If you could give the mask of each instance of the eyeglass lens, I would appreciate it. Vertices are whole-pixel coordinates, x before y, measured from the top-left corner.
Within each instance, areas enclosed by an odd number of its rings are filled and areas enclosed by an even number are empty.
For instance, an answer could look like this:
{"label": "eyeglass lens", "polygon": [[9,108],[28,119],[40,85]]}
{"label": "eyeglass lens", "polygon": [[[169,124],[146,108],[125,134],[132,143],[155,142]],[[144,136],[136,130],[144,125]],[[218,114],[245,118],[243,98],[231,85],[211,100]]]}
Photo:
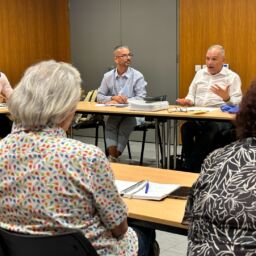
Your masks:
{"label": "eyeglass lens", "polygon": [[116,57],[125,58],[131,57],[135,56],[131,53],[127,54],[125,54],[116,56]]}

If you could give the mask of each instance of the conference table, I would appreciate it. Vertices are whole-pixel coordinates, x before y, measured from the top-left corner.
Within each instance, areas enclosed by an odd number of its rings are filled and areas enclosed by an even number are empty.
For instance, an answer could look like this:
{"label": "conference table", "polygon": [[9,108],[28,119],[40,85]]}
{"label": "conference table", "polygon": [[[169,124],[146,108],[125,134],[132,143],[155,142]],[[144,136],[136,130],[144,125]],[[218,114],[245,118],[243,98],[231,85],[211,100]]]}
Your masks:
{"label": "conference table", "polygon": [[[173,168],[176,169],[176,160],[178,140],[178,120],[204,120],[227,121],[233,121],[235,118],[235,114],[231,114],[226,112],[222,112],[219,108],[212,111],[201,113],[194,111],[189,111],[190,108],[181,108],[180,106],[170,105],[168,109],[164,110],[156,111],[139,111],[131,110],[127,107],[108,106],[106,105],[98,104],[94,102],[88,102],[80,101],[77,106],[77,112],[92,114],[117,115],[129,116],[144,117],[150,117],[154,118],[156,127],[157,128],[159,118],[165,118],[167,121],[167,137],[167,142],[165,138],[165,128],[166,127],[162,126],[162,132],[163,140],[162,138],[163,148],[163,156],[168,155],[166,156],[170,156],[171,149],[171,138],[173,138],[173,152],[174,158]],[[158,136],[155,136],[157,166],[159,167],[159,154],[157,144],[158,146]],[[165,156],[163,160],[163,166],[170,170],[170,157],[167,157],[167,164],[165,165]],[[167,145],[167,150],[165,150],[165,145]],[[170,123],[173,122],[173,125]]]}
{"label": "conference table", "polygon": [[[186,200],[182,199],[178,199],[166,198],[160,201],[123,198],[128,207],[128,212],[129,222],[133,224],[150,227],[156,229],[169,232],[186,235],[187,233],[187,226],[182,224],[183,217],[186,203]],[[195,173],[185,172],[148,167],[139,166],[122,164],[115,163],[111,163],[111,166],[114,172],[116,179],[121,180],[131,181],[148,180],[153,182],[162,183],[178,184],[191,187],[199,175]]]}
{"label": "conference table", "polygon": [[[169,110],[149,111],[141,111],[131,110],[127,107],[123,107],[112,105],[108,106],[108,105],[99,104],[95,102],[90,102],[80,101],[77,106],[76,111],[79,112],[94,114],[118,115],[141,116],[160,117],[164,117],[168,119],[203,119],[226,120],[234,120],[235,116],[234,114],[230,114],[226,112],[223,112],[219,109],[212,111],[200,114],[193,114],[187,107],[187,111],[183,110],[186,108],[177,107],[176,105],[170,105]],[[184,109],[180,112],[179,109]],[[173,109],[177,109],[176,111]]]}
{"label": "conference table", "polygon": [[[131,110],[127,107],[107,106],[103,106],[98,104],[94,102],[88,102],[80,101],[77,106],[76,112],[92,114],[115,115],[119,115],[141,117],[150,117],[154,118],[155,122],[156,132],[158,125],[158,118],[166,118],[167,122],[167,142],[165,136],[165,128],[163,124],[162,129],[162,134],[163,152],[163,156],[167,156],[167,164],[165,164],[165,157],[163,157],[163,166],[170,170],[170,158],[171,138],[173,138],[173,152],[174,158],[173,168],[176,169],[176,160],[178,140],[178,134],[177,130],[178,124],[178,120],[204,120],[227,121],[231,121],[235,119],[235,115],[223,112],[219,109],[203,113],[197,114],[193,111],[189,111],[189,107],[186,111],[182,108],[176,106],[170,105],[167,110],[153,111],[139,111]],[[159,153],[157,145],[158,145],[158,137],[156,133],[155,137],[156,153],[157,166],[159,167]],[[7,107],[0,107],[0,114],[7,114],[8,112]],[[171,122],[173,122],[173,126],[172,128]],[[167,151],[165,149],[167,144]],[[180,108],[183,111],[179,111]]]}

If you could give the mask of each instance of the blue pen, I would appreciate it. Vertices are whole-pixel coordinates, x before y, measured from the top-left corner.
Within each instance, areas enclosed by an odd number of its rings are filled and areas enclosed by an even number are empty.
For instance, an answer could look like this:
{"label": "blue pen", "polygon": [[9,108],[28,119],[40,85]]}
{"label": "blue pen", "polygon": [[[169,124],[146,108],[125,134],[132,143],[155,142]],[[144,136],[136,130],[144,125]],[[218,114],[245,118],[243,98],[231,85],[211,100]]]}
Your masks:
{"label": "blue pen", "polygon": [[147,181],[145,188],[145,194],[147,194],[149,190],[149,182]]}

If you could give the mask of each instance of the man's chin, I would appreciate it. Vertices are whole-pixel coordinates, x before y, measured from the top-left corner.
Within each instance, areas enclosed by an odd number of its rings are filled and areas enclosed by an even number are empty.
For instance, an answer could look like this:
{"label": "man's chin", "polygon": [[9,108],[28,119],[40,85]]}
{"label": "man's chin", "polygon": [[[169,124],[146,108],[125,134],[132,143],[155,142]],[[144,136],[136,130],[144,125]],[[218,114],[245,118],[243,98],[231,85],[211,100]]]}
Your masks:
{"label": "man's chin", "polygon": [[215,69],[213,68],[208,67],[208,74],[209,72],[212,76],[213,75],[217,73]]}

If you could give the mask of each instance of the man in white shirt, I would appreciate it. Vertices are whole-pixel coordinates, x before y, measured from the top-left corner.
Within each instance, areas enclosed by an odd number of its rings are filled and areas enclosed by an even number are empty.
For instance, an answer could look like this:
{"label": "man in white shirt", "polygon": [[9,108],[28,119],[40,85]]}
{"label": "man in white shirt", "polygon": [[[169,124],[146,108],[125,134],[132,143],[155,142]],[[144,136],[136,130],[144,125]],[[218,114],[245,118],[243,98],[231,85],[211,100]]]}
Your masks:
{"label": "man in white shirt", "polygon": [[[207,50],[206,57],[206,68],[199,70],[196,74],[190,86],[188,95],[183,99],[177,99],[177,102],[182,105],[193,106],[191,105],[200,106],[218,107],[223,104],[238,105],[240,102],[242,97],[240,76],[234,72],[223,66],[225,59],[225,51],[223,47],[219,45],[213,45]],[[218,146],[217,139],[219,135],[224,133],[232,128],[231,124],[227,122],[207,121],[188,121],[181,126],[181,134],[183,149],[184,162],[183,167],[190,171],[200,171],[201,165],[205,157]]]}

